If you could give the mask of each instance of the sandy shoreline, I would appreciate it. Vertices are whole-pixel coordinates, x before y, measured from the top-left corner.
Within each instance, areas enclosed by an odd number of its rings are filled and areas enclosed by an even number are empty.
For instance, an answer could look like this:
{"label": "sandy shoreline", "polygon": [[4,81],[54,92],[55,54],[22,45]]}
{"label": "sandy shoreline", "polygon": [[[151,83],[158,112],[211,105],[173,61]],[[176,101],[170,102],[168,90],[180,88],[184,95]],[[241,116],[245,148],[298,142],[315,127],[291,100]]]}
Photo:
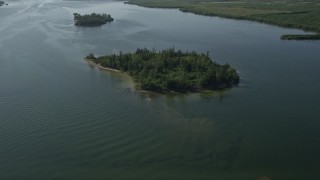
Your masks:
{"label": "sandy shoreline", "polygon": [[84,60],[89,64],[97,67],[104,70],[116,72],[122,72],[119,70],[110,68],[104,67],[99,64],[94,63],[91,59],[89,59],[85,58]]}
{"label": "sandy shoreline", "polygon": [[121,73],[128,76],[131,80],[133,84],[133,89],[138,92],[143,93],[155,93],[155,92],[144,90],[143,90],[139,88],[138,87],[131,76],[126,73],[119,70],[110,68],[104,67],[99,64],[94,63],[91,59],[85,58],[84,59],[88,64],[99,68],[100,69],[108,71],[116,72]]}

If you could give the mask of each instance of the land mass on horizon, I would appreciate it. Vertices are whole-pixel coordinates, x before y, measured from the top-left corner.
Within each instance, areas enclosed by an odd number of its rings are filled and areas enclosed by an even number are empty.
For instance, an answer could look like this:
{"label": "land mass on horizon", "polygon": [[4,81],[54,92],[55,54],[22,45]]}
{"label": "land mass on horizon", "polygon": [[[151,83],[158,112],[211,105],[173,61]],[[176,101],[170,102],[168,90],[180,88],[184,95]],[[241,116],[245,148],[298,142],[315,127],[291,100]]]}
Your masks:
{"label": "land mass on horizon", "polygon": [[[250,20],[284,27],[301,29],[307,31],[312,31],[320,34],[320,0],[280,0],[282,1],[274,0],[253,0],[255,1],[249,0],[130,0],[126,3],[153,8],[177,8],[184,12],[189,12],[201,15],[214,16],[236,19]],[[303,40],[307,39],[310,40],[319,38],[316,36],[309,36],[304,38],[291,36],[290,39]]]}

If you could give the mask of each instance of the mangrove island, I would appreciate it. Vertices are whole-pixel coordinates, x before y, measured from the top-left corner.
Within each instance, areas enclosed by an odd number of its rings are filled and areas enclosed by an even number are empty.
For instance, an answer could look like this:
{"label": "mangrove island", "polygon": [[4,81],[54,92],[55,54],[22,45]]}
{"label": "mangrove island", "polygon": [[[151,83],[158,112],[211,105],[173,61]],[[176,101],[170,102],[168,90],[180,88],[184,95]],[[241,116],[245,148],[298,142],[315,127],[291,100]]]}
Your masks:
{"label": "mangrove island", "polygon": [[110,16],[112,15],[106,14],[97,14],[95,13],[82,15],[77,13],[74,13],[74,21],[76,26],[88,26],[86,27],[99,26],[105,24],[108,22],[111,22],[115,20]]}
{"label": "mangrove island", "polygon": [[100,66],[128,73],[134,80],[138,89],[160,92],[194,92],[211,89],[219,89],[233,86],[239,83],[239,76],[234,68],[233,68],[228,64],[221,65],[212,61],[208,54],[192,52],[183,52],[180,50],[177,51],[173,48],[166,49],[158,52],[144,48],[145,49],[138,49],[133,53],[122,53],[96,57],[91,53],[84,59],[86,60]]}

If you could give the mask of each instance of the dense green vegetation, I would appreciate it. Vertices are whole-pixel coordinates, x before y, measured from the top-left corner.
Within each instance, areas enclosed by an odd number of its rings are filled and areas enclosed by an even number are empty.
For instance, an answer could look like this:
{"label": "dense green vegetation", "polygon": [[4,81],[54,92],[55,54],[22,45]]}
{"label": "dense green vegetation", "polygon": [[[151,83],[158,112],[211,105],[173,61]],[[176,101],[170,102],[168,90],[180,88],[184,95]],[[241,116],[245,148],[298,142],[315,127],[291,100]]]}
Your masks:
{"label": "dense green vegetation", "polygon": [[309,31],[320,32],[320,0],[129,0],[129,3],[147,7],[170,8],[178,8],[182,11],[211,16],[218,16],[236,19],[243,19],[255,21],[292,28],[297,28]]}
{"label": "dense green vegetation", "polygon": [[208,54],[199,54],[195,52],[187,52],[177,51],[173,48],[171,48],[157,52],[155,50],[141,49],[137,49],[135,53],[131,54],[132,53],[123,54],[121,51],[119,55],[114,54],[112,55],[102,56],[97,58],[92,54],[88,55],[86,58],[101,66],[119,70],[127,73],[132,76],[136,83],[138,88],[146,90],[161,92],[178,91],[178,92],[197,91],[205,89],[213,89],[229,87],[239,83],[239,77],[235,69],[234,69],[228,64],[220,65],[212,61]]}
{"label": "dense green vegetation", "polygon": [[281,38],[283,40],[320,40],[320,34],[303,35],[287,34],[286,35],[282,35]]}
{"label": "dense green vegetation", "polygon": [[81,15],[77,13],[73,13],[74,17],[75,25],[78,26],[99,26],[104,24],[108,22],[110,22],[114,20],[111,16],[112,15],[102,14],[98,14],[94,13],[90,14]]}

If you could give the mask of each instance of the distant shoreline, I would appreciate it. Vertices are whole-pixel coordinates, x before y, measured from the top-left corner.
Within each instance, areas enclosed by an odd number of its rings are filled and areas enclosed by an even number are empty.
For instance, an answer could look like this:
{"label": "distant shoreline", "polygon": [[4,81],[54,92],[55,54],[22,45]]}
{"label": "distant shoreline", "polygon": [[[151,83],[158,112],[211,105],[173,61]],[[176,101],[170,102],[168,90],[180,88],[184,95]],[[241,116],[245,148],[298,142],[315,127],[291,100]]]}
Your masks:
{"label": "distant shoreline", "polygon": [[[314,10],[314,7],[317,6],[316,2],[303,3],[297,0],[295,1],[289,1],[286,3],[292,6],[286,6],[280,3],[274,2],[268,3],[261,0],[254,3],[247,1],[240,1],[236,0],[231,2],[221,2],[195,1],[187,0],[183,2],[176,0],[167,1],[137,0],[130,0],[123,3],[128,4],[137,5],[143,7],[154,8],[177,9],[181,11],[206,16],[213,16],[226,18],[230,19],[245,20],[253,21],[277,26],[287,28],[293,28],[316,33],[320,37],[320,25],[317,20],[320,18],[320,11]],[[291,38],[297,40],[318,40],[318,38],[312,37],[304,37],[307,35],[301,34],[301,37],[295,38]],[[285,35],[280,39],[284,40],[288,40]],[[310,19],[307,21],[302,21],[303,17],[305,19]],[[272,4],[272,9],[269,8]],[[316,18],[310,18],[314,16]]]}
{"label": "distant shoreline", "polygon": [[308,34],[304,35],[296,34],[284,34],[286,35],[282,35],[281,38],[283,40],[320,40],[320,34]]}

